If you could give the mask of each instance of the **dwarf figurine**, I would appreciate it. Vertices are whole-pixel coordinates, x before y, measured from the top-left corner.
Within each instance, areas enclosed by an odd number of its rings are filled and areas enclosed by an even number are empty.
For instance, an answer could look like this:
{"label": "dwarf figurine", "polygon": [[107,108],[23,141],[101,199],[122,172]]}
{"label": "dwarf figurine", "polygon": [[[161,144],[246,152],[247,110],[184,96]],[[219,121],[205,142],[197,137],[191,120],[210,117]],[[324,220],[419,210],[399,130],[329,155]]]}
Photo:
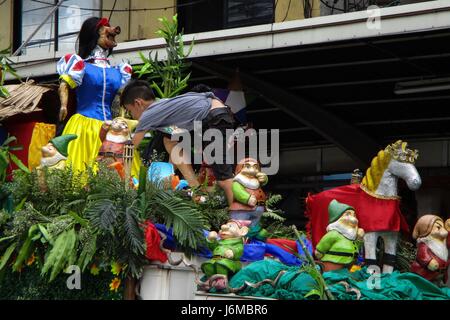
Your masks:
{"label": "dwarf figurine", "polygon": [[101,161],[110,164],[116,162],[120,162],[123,166],[124,162],[124,151],[126,143],[131,143],[130,132],[128,124],[126,119],[122,117],[118,117],[110,121],[105,121],[102,126],[100,132],[100,138],[102,142],[101,148],[98,153],[97,161]]}
{"label": "dwarf figurine", "polygon": [[[200,266],[202,270],[208,279],[206,283],[201,283],[203,286],[203,290],[208,291],[211,287],[220,290],[226,289],[228,278],[233,275],[241,269],[241,264],[240,259],[243,254],[244,248],[244,244],[243,237],[247,235],[249,221],[240,221],[230,220],[229,222],[221,226],[219,233],[212,231],[208,234],[207,241],[207,245],[213,254],[213,258]],[[220,240],[217,239],[219,235]]]}
{"label": "dwarf figurine", "polygon": [[77,138],[77,135],[73,134],[69,134],[56,137],[50,140],[47,145],[43,146],[41,149],[42,156],[40,161],[40,165],[36,168],[39,186],[39,187],[42,192],[46,192],[48,190],[45,177],[45,173],[44,168],[51,170],[55,169],[60,170],[66,169],[65,168],[68,155],[68,146],[71,141]]}
{"label": "dwarf figurine", "polygon": [[435,215],[425,215],[420,217],[415,226],[413,232],[413,238],[417,240],[417,252],[415,261],[411,264],[411,271],[420,275],[426,279],[437,284],[442,284],[446,282],[447,273],[447,269],[449,265],[447,244],[448,230],[446,230],[443,219]]}
{"label": "dwarf figurine", "polygon": [[256,226],[265,210],[265,206],[266,196],[261,187],[268,183],[268,178],[265,173],[261,172],[259,163],[255,159],[247,158],[240,161],[236,167],[235,174],[232,184],[233,202],[229,209],[231,219],[238,220],[250,220],[251,222],[250,227]]}
{"label": "dwarf figurine", "polygon": [[335,270],[351,267],[357,258],[364,234],[364,230],[358,227],[358,221],[354,208],[346,204],[341,203],[334,199],[330,203],[328,207],[329,219],[329,224],[327,228],[327,233],[321,239],[316,247],[315,256],[323,262],[325,272]]}
{"label": "dwarf figurine", "polygon": [[41,148],[42,156],[40,163],[40,165],[36,168],[41,171],[44,167],[51,169],[64,169],[68,155],[68,146],[69,142],[77,138],[77,135],[73,134],[69,134],[56,137],[49,141],[49,143]]}

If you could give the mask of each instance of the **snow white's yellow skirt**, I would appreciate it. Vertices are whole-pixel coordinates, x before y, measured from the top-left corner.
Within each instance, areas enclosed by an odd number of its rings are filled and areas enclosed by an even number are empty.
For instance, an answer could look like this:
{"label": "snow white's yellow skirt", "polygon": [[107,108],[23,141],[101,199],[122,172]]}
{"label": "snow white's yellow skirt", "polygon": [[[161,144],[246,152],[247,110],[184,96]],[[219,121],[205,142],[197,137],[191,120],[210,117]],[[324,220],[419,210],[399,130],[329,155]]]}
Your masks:
{"label": "snow white's yellow skirt", "polygon": [[[68,144],[68,156],[67,165],[72,167],[73,172],[85,172],[89,168],[95,169],[95,161],[102,143],[99,136],[100,130],[103,123],[102,121],[84,116],[80,114],[74,114],[69,120],[64,129],[63,134],[75,134],[79,137]],[[137,178],[139,177],[139,170],[141,163],[138,152],[134,153],[131,175]]]}

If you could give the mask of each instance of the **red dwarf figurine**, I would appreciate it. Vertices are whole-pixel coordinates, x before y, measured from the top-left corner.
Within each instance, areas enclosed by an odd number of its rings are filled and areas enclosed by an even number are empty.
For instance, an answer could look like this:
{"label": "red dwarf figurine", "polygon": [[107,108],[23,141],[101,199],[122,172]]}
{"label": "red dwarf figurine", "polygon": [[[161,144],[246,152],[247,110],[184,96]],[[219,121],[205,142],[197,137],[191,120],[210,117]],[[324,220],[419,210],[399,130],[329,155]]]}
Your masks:
{"label": "red dwarf figurine", "polygon": [[440,285],[446,282],[447,274],[447,269],[449,265],[447,242],[448,232],[444,223],[443,219],[435,215],[425,215],[420,217],[415,226],[413,233],[413,238],[417,240],[417,252],[415,261],[411,264],[411,271],[420,275],[428,280]]}
{"label": "red dwarf figurine", "polygon": [[122,165],[124,161],[124,147],[126,143],[130,141],[130,131],[126,119],[121,117],[117,117],[112,121],[106,121],[102,126],[100,132],[100,137],[102,144],[98,154],[98,161],[102,160],[109,164],[113,162],[120,162]]}

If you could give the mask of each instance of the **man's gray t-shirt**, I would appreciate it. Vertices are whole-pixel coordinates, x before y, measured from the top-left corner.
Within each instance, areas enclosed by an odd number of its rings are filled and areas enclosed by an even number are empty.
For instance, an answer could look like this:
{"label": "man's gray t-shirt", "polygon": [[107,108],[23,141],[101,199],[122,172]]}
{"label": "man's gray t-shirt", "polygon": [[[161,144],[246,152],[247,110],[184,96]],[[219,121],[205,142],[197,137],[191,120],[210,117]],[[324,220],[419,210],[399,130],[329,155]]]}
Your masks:
{"label": "man's gray t-shirt", "polygon": [[199,93],[190,92],[170,99],[162,99],[153,103],[143,113],[136,128],[136,132],[148,131],[149,130],[164,130],[164,128],[171,126],[176,126],[188,130],[193,130],[194,125],[194,121],[201,121],[205,119],[211,107],[211,103],[213,98],[217,99],[212,92]]}

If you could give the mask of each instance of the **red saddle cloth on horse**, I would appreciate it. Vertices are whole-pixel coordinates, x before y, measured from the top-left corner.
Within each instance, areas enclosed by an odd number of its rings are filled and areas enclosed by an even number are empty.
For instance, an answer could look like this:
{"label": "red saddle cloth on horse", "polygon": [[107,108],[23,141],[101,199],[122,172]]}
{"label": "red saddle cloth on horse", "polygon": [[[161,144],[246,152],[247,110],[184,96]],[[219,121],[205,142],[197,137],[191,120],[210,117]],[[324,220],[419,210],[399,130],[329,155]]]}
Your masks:
{"label": "red saddle cloth on horse", "polygon": [[312,241],[314,248],[326,232],[326,228],[328,224],[328,205],[334,199],[346,204],[350,205],[355,208],[360,227],[366,232],[381,231],[396,231],[409,232],[409,227],[400,209],[400,201],[397,199],[384,199],[373,197],[360,188],[360,184],[352,184],[335,188],[316,194],[309,194],[306,201],[306,210],[305,215],[310,219],[307,228],[312,237]]}

